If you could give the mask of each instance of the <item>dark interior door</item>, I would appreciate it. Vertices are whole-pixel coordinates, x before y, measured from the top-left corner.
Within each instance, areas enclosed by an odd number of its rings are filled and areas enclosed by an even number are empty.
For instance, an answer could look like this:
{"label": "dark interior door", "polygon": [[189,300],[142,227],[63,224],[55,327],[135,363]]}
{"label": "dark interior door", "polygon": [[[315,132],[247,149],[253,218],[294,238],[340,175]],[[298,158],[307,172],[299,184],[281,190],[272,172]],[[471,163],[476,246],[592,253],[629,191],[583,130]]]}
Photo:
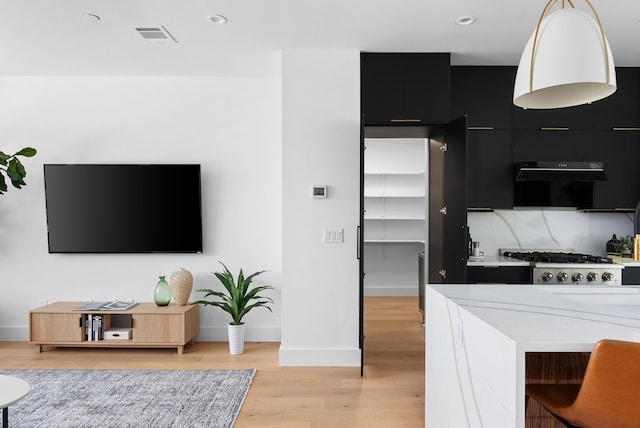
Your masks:
{"label": "dark interior door", "polygon": [[429,198],[428,221],[428,271],[427,276],[429,283],[466,283],[467,238],[466,175],[466,145],[467,121],[465,116],[444,125],[432,127],[429,137]]}

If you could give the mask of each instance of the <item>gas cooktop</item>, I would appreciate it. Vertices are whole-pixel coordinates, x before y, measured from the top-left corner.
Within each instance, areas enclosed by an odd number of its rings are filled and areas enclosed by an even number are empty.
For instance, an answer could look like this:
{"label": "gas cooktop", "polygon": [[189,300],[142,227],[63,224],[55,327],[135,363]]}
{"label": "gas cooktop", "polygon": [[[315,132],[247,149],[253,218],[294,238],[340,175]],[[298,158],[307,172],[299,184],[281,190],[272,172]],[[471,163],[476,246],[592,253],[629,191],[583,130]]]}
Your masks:
{"label": "gas cooktop", "polygon": [[612,259],[607,257],[597,256],[578,253],[550,252],[540,252],[536,251],[532,252],[518,252],[506,251],[502,255],[522,260],[537,263],[561,263],[582,264],[586,263],[591,264],[609,264],[613,263]]}
{"label": "gas cooktop", "polygon": [[623,265],[613,262],[611,258],[571,252],[537,251],[516,251],[507,250],[501,251],[502,255],[533,263],[532,276],[533,284],[546,285],[562,284],[585,285],[621,285]]}

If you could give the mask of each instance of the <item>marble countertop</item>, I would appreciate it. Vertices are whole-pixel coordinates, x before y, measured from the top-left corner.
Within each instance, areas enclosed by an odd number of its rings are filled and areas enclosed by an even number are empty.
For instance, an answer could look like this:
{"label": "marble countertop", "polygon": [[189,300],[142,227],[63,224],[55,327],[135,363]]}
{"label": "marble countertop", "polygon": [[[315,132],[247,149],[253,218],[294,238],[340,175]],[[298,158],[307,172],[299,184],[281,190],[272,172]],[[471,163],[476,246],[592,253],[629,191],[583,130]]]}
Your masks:
{"label": "marble countertop", "polygon": [[467,266],[495,267],[496,266],[531,266],[531,262],[520,260],[514,258],[502,256],[494,255],[493,256],[469,257],[467,262]]}
{"label": "marble countertop", "polygon": [[627,258],[615,256],[607,256],[611,258],[614,263],[618,263],[623,265],[627,267],[640,267],[640,261],[635,261],[631,258]]}
{"label": "marble countertop", "polygon": [[590,351],[596,341],[602,338],[636,341],[640,341],[640,287],[600,286],[566,286],[502,285],[451,285],[430,285],[433,289],[462,308],[508,337],[525,350],[542,352],[549,351],[583,352]]}

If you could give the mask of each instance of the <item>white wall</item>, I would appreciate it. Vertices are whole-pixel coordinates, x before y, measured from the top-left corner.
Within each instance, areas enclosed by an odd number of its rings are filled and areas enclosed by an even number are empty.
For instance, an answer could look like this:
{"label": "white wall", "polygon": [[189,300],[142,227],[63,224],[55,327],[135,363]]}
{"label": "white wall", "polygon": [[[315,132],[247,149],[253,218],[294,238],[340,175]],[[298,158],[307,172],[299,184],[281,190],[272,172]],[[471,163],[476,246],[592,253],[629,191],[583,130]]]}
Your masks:
{"label": "white wall", "polygon": [[[3,297],[0,301],[0,340],[28,340],[28,310],[48,301],[120,298],[151,302],[158,275],[168,275],[181,265],[194,273],[194,288],[209,288],[218,285],[211,272],[219,269],[218,259],[233,269],[269,270],[256,281],[275,285],[273,313],[260,309],[247,316],[247,340],[281,341],[280,363],[284,365],[358,365],[358,263],[356,259],[356,230],[359,206],[359,52],[296,51],[283,54],[283,77],[229,78],[199,77],[0,77],[0,150],[11,152],[28,145],[39,149],[37,157],[25,160],[28,187],[0,196],[0,268]],[[171,162],[202,163],[203,180],[204,255],[98,255],[48,254],[42,168],[43,163],[160,163]],[[201,311],[199,340],[226,341],[226,315],[206,306]],[[344,244],[322,244],[322,228],[344,228]],[[326,200],[311,199],[311,185],[329,185],[329,196]],[[160,203],[171,203],[171,195]]]}
{"label": "white wall", "polygon": [[[268,269],[256,282],[275,285],[273,313],[263,309],[251,312],[246,319],[248,340],[279,341],[281,316],[282,210],[281,78],[129,77],[1,77],[0,85],[0,150],[12,153],[26,145],[39,149],[36,157],[24,160],[27,171],[27,186],[22,190],[10,189],[0,200],[0,340],[28,340],[28,310],[39,306],[42,300],[54,301],[113,298],[151,301],[158,275],[167,275],[182,265],[194,274],[194,289],[217,287],[217,282],[211,272],[219,270],[221,260],[236,272],[241,266],[249,271]],[[200,163],[202,167],[204,253],[197,255],[150,254],[112,255],[48,254],[42,164],[47,163],[172,163]],[[226,340],[227,315],[209,306],[201,309],[199,340]],[[157,204],[169,204],[180,195],[168,195]],[[202,295],[194,291],[192,299]]]}
{"label": "white wall", "polygon": [[558,210],[539,208],[528,210],[498,210],[494,212],[468,213],[468,223],[472,239],[480,242],[480,248],[487,255],[497,255],[500,248],[552,249],[571,249],[579,253],[598,255],[604,255],[606,251],[605,246],[614,233],[619,237],[633,234],[633,213],[588,213],[572,210]]}
{"label": "white wall", "polygon": [[[361,360],[358,345],[358,262],[356,258],[356,228],[358,224],[359,198],[359,140],[360,136],[359,69],[359,53],[355,51],[288,51],[283,54],[283,199],[282,340],[280,354],[280,365],[328,365],[357,366]],[[344,244],[326,244],[322,242],[322,228],[344,228]],[[328,199],[312,199],[311,192],[312,185],[328,185]]]}
{"label": "white wall", "polygon": [[364,292],[365,296],[418,296],[418,254],[425,251],[425,245],[421,243],[366,243],[364,247],[364,267],[365,277]]}

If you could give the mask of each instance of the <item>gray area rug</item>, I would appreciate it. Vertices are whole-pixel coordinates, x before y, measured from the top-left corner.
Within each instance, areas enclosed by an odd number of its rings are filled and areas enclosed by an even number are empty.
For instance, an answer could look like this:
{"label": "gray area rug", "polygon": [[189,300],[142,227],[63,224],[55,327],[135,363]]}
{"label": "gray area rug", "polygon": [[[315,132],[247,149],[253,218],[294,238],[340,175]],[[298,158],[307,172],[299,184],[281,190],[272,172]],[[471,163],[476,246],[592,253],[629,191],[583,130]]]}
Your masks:
{"label": "gray area rug", "polygon": [[0,370],[0,373],[25,379],[31,386],[31,391],[26,397],[9,408],[9,426],[13,428],[66,427],[107,427],[111,428],[130,427],[202,427],[213,428],[232,427],[240,410],[255,373],[255,369],[243,370]]}

